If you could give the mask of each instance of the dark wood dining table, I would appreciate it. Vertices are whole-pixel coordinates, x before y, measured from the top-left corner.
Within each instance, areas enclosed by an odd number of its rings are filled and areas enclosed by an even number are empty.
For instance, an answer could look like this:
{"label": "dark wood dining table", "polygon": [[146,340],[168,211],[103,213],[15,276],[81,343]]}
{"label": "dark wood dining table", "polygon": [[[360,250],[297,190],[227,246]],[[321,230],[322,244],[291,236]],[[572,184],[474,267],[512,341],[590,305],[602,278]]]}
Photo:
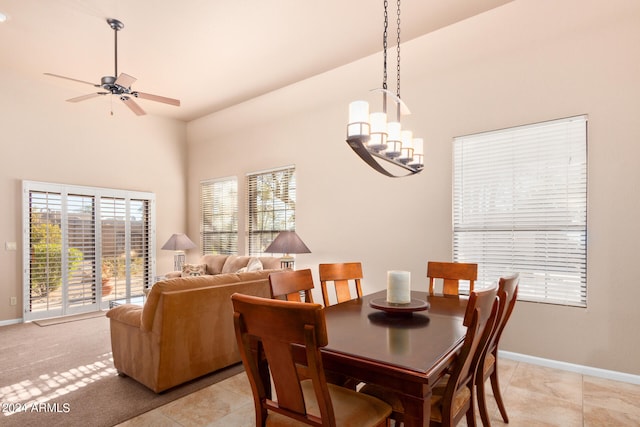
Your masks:
{"label": "dark wood dining table", "polygon": [[348,376],[363,382],[380,385],[395,391],[401,398],[404,408],[404,426],[429,426],[431,388],[444,374],[455,358],[462,344],[466,330],[462,323],[468,299],[466,296],[430,296],[425,292],[412,292],[410,298],[429,302],[430,306],[426,311],[418,311],[405,316],[400,316],[370,307],[369,301],[386,299],[386,290],[327,307],[325,313],[329,344],[322,349],[324,367],[326,371]]}

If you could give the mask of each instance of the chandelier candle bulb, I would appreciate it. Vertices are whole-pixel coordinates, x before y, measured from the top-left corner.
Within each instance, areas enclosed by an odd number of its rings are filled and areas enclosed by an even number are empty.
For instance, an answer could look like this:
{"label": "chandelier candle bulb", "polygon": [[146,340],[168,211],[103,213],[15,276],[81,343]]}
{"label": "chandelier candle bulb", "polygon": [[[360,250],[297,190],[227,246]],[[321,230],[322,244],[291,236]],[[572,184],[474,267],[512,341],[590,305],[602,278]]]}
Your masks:
{"label": "chandelier candle bulb", "polygon": [[414,151],[413,144],[413,132],[409,130],[403,130],[401,136],[402,134],[402,145],[401,152],[400,156],[398,160],[404,164],[406,164],[413,160]]}
{"label": "chandelier candle bulb", "polygon": [[401,153],[401,149],[402,145],[401,140],[402,135],[401,122],[389,122],[387,126],[388,133],[387,142],[387,147],[385,152],[386,156],[390,158],[394,158],[398,157]]}
{"label": "chandelier candle bulb", "polygon": [[402,135],[401,123],[399,122],[390,122],[387,124],[388,140],[391,141],[401,141]]}
{"label": "chandelier candle bulb", "polygon": [[365,101],[354,101],[349,104],[349,123],[347,133],[347,137],[369,135],[369,104]]}
{"label": "chandelier candle bulb", "polygon": [[415,167],[423,167],[424,149],[424,143],[422,138],[414,138],[412,143],[413,149],[413,159],[410,166]]}
{"label": "chandelier candle bulb", "polygon": [[369,148],[377,152],[386,148],[387,136],[387,117],[386,113],[382,112],[375,112],[370,114],[369,119],[370,124],[371,128],[371,137],[369,143],[367,144]]}
{"label": "chandelier candle bulb", "polygon": [[411,302],[410,277],[410,271],[387,271],[387,303],[407,304]]}

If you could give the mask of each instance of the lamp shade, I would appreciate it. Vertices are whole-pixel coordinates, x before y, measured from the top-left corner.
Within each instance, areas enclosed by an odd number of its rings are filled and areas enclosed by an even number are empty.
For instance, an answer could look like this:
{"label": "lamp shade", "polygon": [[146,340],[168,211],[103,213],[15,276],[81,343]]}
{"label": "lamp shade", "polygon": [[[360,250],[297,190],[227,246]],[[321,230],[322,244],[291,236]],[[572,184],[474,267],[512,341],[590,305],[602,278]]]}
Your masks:
{"label": "lamp shade", "polygon": [[282,231],[265,250],[266,253],[298,254],[307,253],[312,253],[309,249],[297,234],[293,231]]}
{"label": "lamp shade", "polygon": [[166,250],[171,250],[178,251],[192,249],[197,246],[183,233],[177,233],[172,235],[168,241],[163,245],[161,249]]}

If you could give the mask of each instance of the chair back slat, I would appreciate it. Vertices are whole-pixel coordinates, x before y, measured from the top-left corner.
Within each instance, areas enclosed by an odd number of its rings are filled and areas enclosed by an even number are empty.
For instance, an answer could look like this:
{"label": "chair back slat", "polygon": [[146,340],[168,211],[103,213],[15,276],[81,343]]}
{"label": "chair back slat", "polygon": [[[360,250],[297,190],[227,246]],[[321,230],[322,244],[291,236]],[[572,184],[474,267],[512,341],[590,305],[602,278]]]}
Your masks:
{"label": "chair back slat", "polygon": [[302,270],[288,270],[271,273],[269,277],[272,298],[284,299],[288,301],[301,302],[300,293],[304,292],[304,302],[314,303],[311,290],[314,288],[312,273],[310,269],[304,269]]}
{"label": "chair back slat", "polygon": [[362,267],[361,262],[352,262],[348,263],[319,264],[319,274],[323,297],[324,305],[327,306],[331,305],[328,290],[329,283],[332,282],[335,290],[337,303],[343,302],[352,299],[352,295],[350,289],[350,283],[353,282],[357,299],[362,297],[361,279],[363,278]]}
{"label": "chair back slat", "polygon": [[437,262],[429,261],[427,265],[427,276],[429,279],[429,293],[433,295],[435,290],[435,279],[443,279],[443,294],[448,295],[459,295],[459,281],[464,280],[469,281],[469,286],[470,292],[474,290],[474,285],[477,278],[477,273],[478,265],[474,263],[463,263]]}

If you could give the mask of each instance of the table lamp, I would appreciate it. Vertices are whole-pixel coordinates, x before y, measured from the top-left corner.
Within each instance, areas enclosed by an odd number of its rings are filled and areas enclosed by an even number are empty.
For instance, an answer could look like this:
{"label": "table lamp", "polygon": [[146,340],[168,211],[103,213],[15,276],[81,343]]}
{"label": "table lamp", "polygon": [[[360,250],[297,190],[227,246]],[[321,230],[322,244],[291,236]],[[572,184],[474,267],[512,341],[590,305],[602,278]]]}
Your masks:
{"label": "table lamp", "polygon": [[171,250],[175,251],[174,258],[174,271],[181,271],[186,259],[185,252],[186,250],[195,248],[197,246],[183,233],[177,233],[172,235],[168,241],[163,245],[161,249],[166,250]]}
{"label": "table lamp", "polygon": [[294,259],[290,254],[312,253],[309,249],[297,234],[293,231],[281,231],[272,242],[265,250],[266,253],[282,253],[283,255],[280,260],[281,262],[281,268],[294,268]]}

